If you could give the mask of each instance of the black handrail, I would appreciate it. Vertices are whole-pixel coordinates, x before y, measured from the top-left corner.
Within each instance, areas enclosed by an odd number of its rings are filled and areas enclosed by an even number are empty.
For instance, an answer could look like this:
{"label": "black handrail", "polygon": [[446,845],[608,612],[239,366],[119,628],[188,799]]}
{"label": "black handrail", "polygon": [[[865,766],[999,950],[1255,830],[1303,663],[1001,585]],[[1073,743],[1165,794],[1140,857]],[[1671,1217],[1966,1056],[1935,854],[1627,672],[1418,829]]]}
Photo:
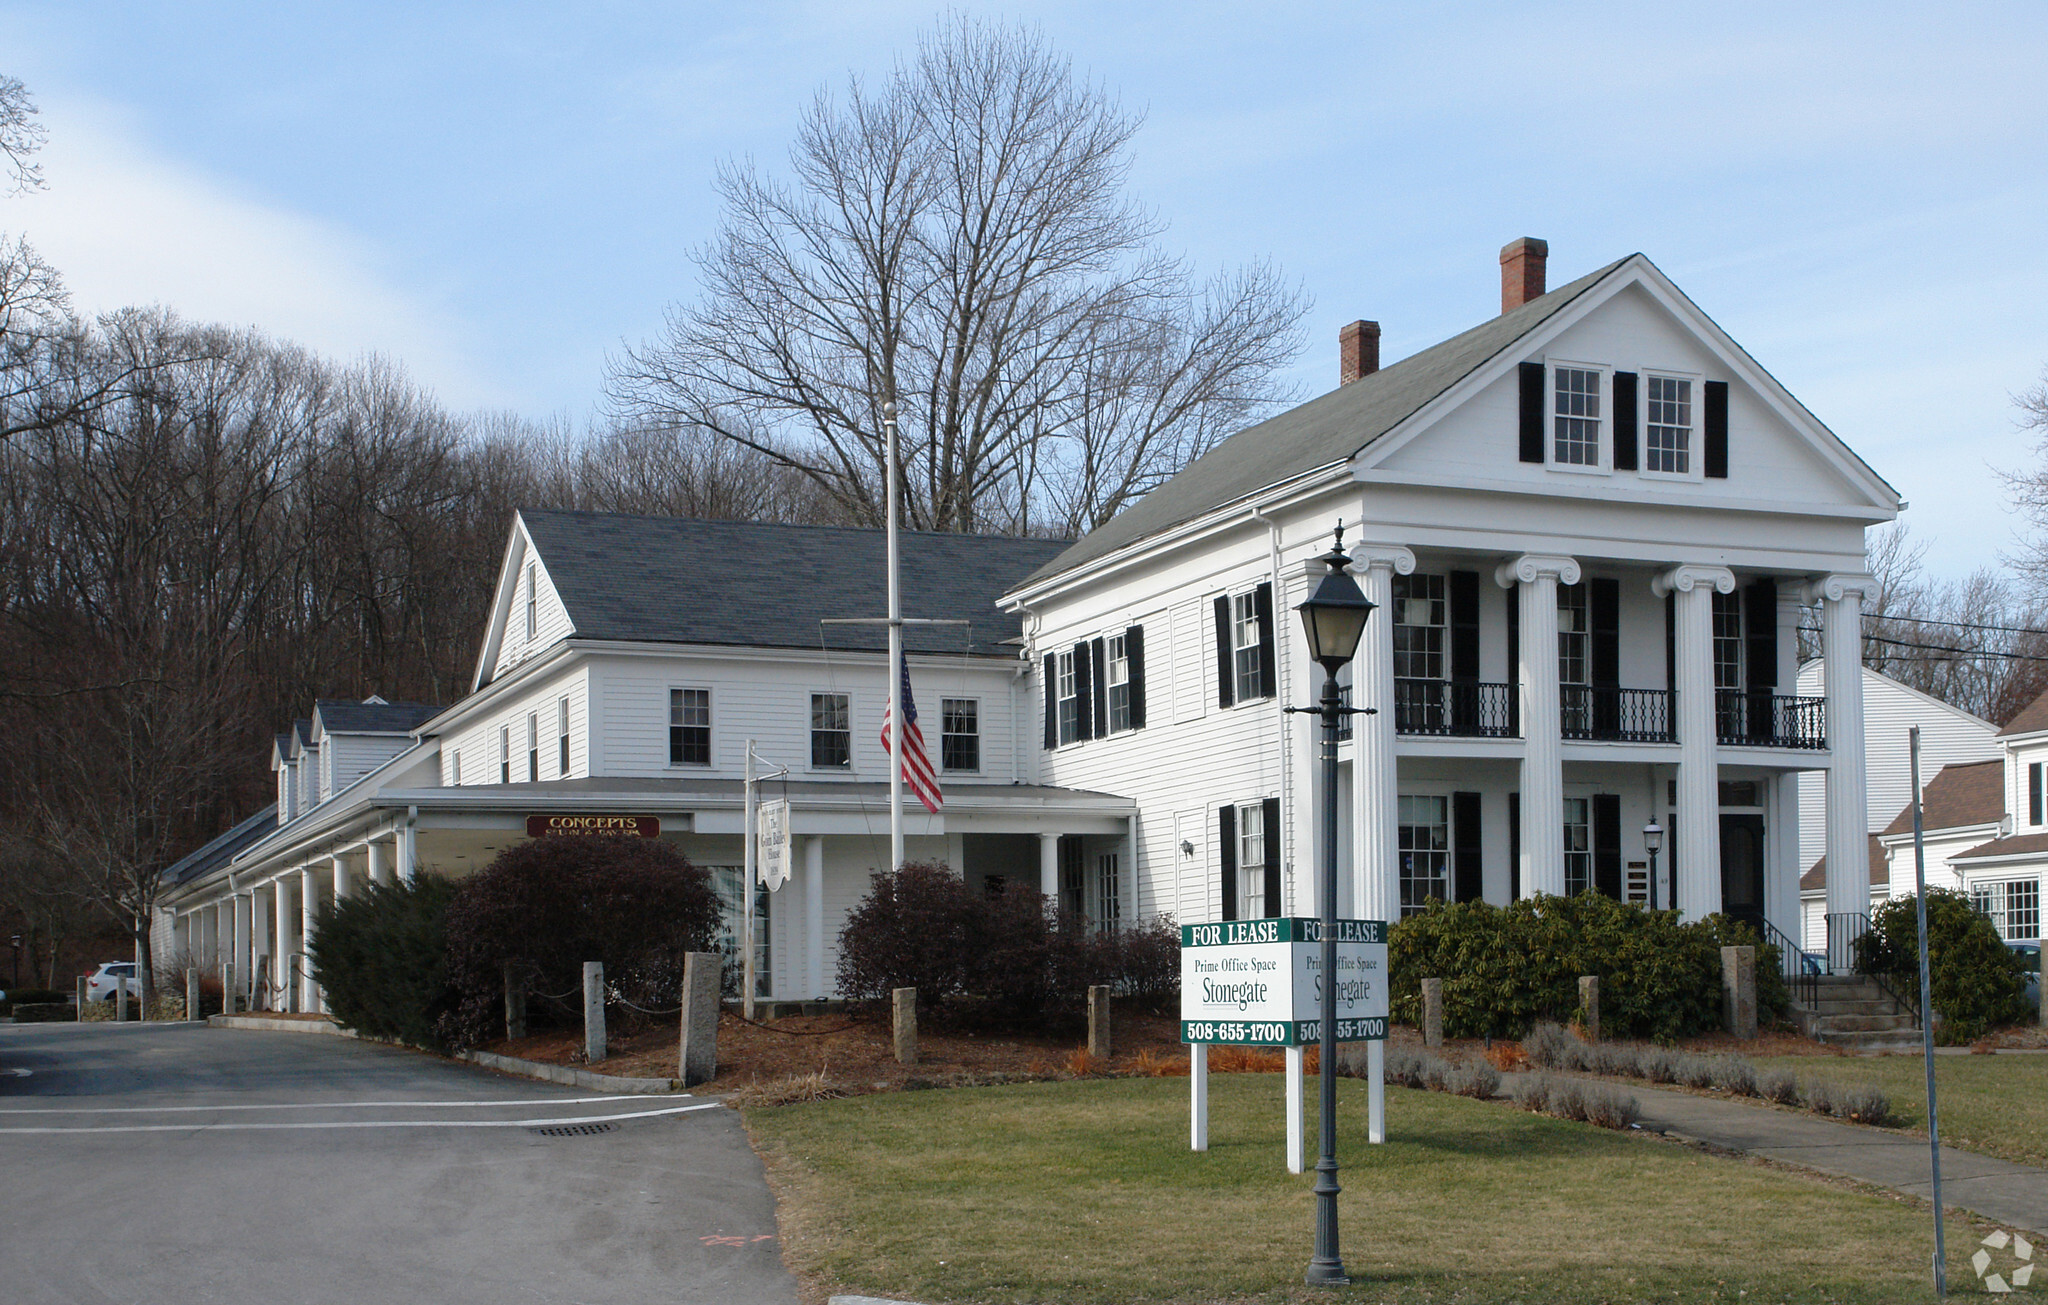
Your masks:
{"label": "black handrail", "polygon": [[1819,750],[1827,747],[1826,698],[1778,695],[1765,691],[1716,690],[1715,713],[1718,742],[1723,745],[1768,746]]}
{"label": "black handrail", "polygon": [[1395,680],[1395,721],[1398,734],[1462,737],[1513,738],[1519,735],[1517,698],[1512,685],[1477,681],[1399,678]]}
{"label": "black handrail", "polygon": [[1674,741],[1673,691],[1572,684],[1560,684],[1560,729],[1563,738],[1581,740],[1666,743]]}
{"label": "black handrail", "polygon": [[[1871,931],[1871,922],[1867,913],[1861,912],[1828,913],[1825,917],[1828,943],[1828,967],[1831,972],[1865,973],[1856,969],[1856,940]],[[1917,1024],[1922,1017],[1915,985],[1895,985],[1889,976],[1881,972],[1871,971],[1866,973],[1889,998],[1912,1015]]]}
{"label": "black handrail", "polygon": [[1794,1000],[1811,1009],[1818,1000],[1820,965],[1796,943],[1767,919],[1762,921],[1766,942],[1773,944],[1779,949],[1781,975]]}

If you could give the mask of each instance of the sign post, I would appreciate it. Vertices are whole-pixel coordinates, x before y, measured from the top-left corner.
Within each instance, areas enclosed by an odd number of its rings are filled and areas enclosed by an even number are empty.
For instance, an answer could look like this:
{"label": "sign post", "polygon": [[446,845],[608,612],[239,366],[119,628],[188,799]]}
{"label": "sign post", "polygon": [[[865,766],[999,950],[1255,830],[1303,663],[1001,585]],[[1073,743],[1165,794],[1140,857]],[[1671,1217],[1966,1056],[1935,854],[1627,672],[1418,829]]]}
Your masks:
{"label": "sign post", "polygon": [[[1302,1047],[1320,1040],[1324,985],[1321,921],[1313,918],[1284,917],[1182,926],[1180,1040],[1190,1046],[1191,1149],[1207,1150],[1207,1048],[1211,1045],[1287,1047],[1288,1134],[1287,1157],[1290,1172],[1303,1172]],[[1382,921],[1336,920],[1336,971],[1333,984],[1337,1041],[1384,1041],[1389,1013],[1386,928]]]}

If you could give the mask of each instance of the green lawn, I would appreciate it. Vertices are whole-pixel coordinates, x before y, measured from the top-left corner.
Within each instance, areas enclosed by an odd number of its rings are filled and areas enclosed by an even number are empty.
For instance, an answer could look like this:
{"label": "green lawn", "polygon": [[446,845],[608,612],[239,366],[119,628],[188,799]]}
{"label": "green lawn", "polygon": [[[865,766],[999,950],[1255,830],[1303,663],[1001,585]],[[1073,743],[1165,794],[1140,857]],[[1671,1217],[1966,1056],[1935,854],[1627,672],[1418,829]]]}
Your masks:
{"label": "green lawn", "polygon": [[[746,1118],[784,1193],[784,1242],[793,1267],[829,1289],[941,1302],[1283,1301],[1332,1299],[1299,1285],[1312,1245],[1312,1176],[1284,1172],[1280,1075],[1214,1076],[1210,1153],[1188,1152],[1186,1079],[1129,1079],[901,1093],[748,1111]],[[1443,1095],[1388,1089],[1391,1145],[1363,1145],[1363,1084],[1341,1082],[1344,1260],[1358,1282],[1342,1299],[1409,1302],[1786,1301],[1925,1301],[1930,1219],[1910,1204],[1751,1164],[1712,1157],[1646,1137],[1616,1134]],[[1967,1259],[1981,1233],[1950,1219],[1951,1284],[1977,1290]]]}
{"label": "green lawn", "polygon": [[[2048,1165],[2048,1055],[1936,1056],[1936,1082],[1944,1144],[2020,1162]],[[1914,1131],[1926,1132],[1925,1083],[1922,1057],[1915,1055],[1874,1057],[1757,1057],[1757,1067],[1787,1070],[1801,1078],[1820,1078],[1846,1085],[1861,1083],[1874,1085],[1889,1096],[1896,1116]]]}

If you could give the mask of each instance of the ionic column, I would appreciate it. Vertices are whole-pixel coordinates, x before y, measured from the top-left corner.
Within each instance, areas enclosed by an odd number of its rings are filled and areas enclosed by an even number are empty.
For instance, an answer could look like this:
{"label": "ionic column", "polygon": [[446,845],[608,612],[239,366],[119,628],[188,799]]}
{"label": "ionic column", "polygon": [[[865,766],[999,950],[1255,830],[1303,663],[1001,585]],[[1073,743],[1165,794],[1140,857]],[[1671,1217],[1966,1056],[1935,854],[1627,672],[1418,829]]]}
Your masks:
{"label": "ionic column", "polygon": [[[321,894],[316,871],[310,866],[300,870],[299,883],[300,927],[296,951],[300,954],[302,969],[298,979],[299,987],[298,1010],[305,1012],[318,1012],[321,1008],[320,994],[305,958],[316,929],[316,918],[321,901]],[[337,878],[342,873],[340,858],[334,858],[334,872]]]}
{"label": "ionic column", "polygon": [[[1805,597],[1822,607],[1824,691],[1826,695],[1826,731],[1830,761],[1825,790],[1825,853],[1827,858],[1826,913],[1831,916],[1870,912],[1866,769],[1861,666],[1861,600],[1873,583],[1865,576],[1833,575],[1812,582]],[[1829,938],[1829,962],[1845,967],[1848,962],[1846,939]]]}
{"label": "ionic column", "polygon": [[1657,576],[1652,583],[1653,593],[1674,599],[1675,719],[1681,753],[1677,770],[1677,828],[1673,905],[1688,921],[1721,911],[1721,856],[1719,834],[1718,741],[1713,660],[1713,593],[1733,593],[1736,579],[1727,567],[1683,564]]}
{"label": "ionic column", "polygon": [[805,949],[810,995],[820,997],[832,996],[835,986],[825,971],[824,888],[824,837],[811,835],[804,840],[805,911]]}
{"label": "ionic column", "polygon": [[[1351,568],[1368,600],[1377,605],[1377,619],[1369,620],[1352,664],[1352,707],[1376,709],[1373,715],[1351,717],[1354,766],[1350,816],[1353,833],[1353,866],[1344,886],[1351,901],[1336,903],[1338,913],[1358,919],[1399,920],[1396,728],[1393,640],[1392,578],[1413,573],[1416,563],[1414,552],[1402,546],[1362,544],[1353,550]],[[1310,893],[1306,909],[1315,913],[1321,908]],[[1320,693],[1320,670],[1311,677]],[[1311,874],[1308,882],[1320,883],[1320,876]],[[1320,724],[1313,725],[1320,746]]]}
{"label": "ionic column", "polygon": [[1040,833],[1040,849],[1041,892],[1056,908],[1059,900],[1059,835],[1055,833]]}
{"label": "ionic column", "polygon": [[1520,797],[1522,895],[1566,893],[1562,830],[1562,773],[1557,605],[1557,585],[1578,583],[1581,566],[1571,557],[1527,554],[1500,565],[1495,576],[1498,585],[1518,590],[1520,722],[1524,743]]}

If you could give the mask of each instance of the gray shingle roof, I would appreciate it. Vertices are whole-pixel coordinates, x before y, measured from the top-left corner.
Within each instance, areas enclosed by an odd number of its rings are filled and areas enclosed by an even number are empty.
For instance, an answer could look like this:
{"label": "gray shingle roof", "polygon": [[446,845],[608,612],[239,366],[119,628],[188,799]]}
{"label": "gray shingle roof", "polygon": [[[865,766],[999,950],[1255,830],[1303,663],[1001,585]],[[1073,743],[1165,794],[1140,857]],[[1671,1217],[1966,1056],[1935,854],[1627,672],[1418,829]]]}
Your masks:
{"label": "gray shingle roof", "polygon": [[[880,617],[886,613],[886,544],[883,531],[530,509],[520,513],[579,638],[739,646],[879,650],[887,646],[883,626],[820,626],[821,618]],[[994,655],[1011,653],[999,644],[1020,634],[1019,618],[996,608],[997,597],[1066,547],[1066,541],[907,532],[900,535],[902,610],[905,618],[962,619],[972,627],[906,627],[905,644],[910,651]]]}
{"label": "gray shingle roof", "polygon": [[1551,317],[1629,260],[1623,258],[1459,335],[1230,436],[1139,501],[1085,536],[1028,578],[1043,580],[1305,473],[1344,462]]}
{"label": "gray shingle roof", "polygon": [[230,861],[233,857],[277,828],[277,806],[273,803],[168,867],[163,876],[166,886],[184,883]]}
{"label": "gray shingle roof", "polygon": [[370,703],[348,700],[323,700],[315,704],[323,729],[329,733],[363,733],[406,734],[441,711],[441,706],[416,702]]}

